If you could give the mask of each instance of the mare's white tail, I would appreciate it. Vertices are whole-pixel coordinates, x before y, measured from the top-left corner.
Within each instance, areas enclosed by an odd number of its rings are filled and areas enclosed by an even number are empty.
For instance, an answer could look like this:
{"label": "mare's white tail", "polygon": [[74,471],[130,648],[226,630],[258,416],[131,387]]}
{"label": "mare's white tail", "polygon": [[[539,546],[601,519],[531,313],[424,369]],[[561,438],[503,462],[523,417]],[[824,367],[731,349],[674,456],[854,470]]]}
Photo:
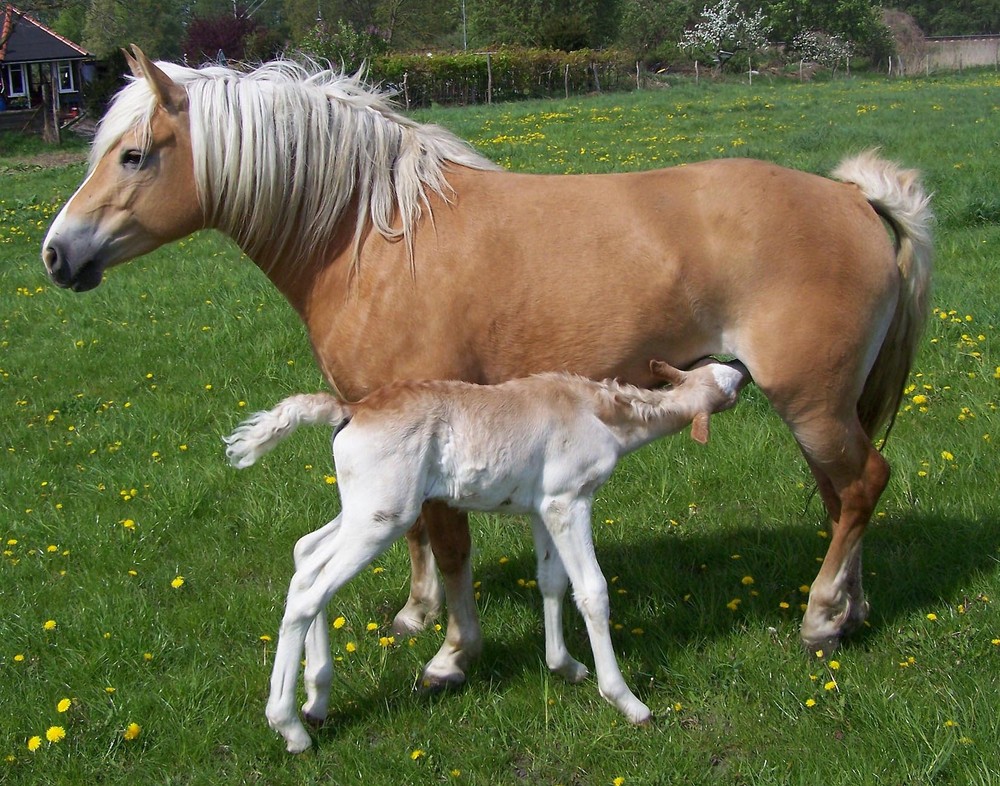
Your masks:
{"label": "mare's white tail", "polygon": [[352,406],[327,393],[296,395],[286,398],[271,410],[256,413],[241,423],[230,436],[222,438],[227,446],[226,455],[231,465],[239,469],[251,466],[259,458],[273,449],[276,445],[294,432],[299,426],[327,424],[338,428],[353,415],[354,410]]}
{"label": "mare's white tail", "polygon": [[857,185],[878,214],[890,224],[897,237],[897,262],[902,285],[894,316],[858,403],[858,416],[867,434],[872,438],[882,425],[888,423],[886,437],[898,409],[928,315],[933,248],[930,229],[933,218],[929,204],[930,200],[916,171],[903,169],[878,157],[872,150],[843,161],[832,174],[834,178]]}

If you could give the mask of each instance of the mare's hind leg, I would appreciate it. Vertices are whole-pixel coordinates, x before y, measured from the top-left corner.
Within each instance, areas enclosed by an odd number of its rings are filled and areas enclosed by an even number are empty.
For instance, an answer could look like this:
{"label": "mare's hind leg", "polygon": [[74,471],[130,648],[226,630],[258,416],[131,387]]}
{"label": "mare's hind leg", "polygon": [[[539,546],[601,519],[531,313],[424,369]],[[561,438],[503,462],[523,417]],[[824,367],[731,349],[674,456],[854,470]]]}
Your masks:
{"label": "mare's hind leg", "polygon": [[567,650],[563,633],[562,610],[565,593],[569,582],[565,567],[543,521],[537,516],[532,516],[532,528],[536,552],[538,584],[543,600],[543,610],[546,662],[549,669],[571,683],[582,682],[589,674],[586,666],[573,658]]}
{"label": "mare's hind leg", "polygon": [[888,481],[889,467],[882,455],[875,450],[856,417],[851,417],[846,428],[843,420],[814,419],[805,426],[794,429],[833,523],[831,542],[818,575],[812,585],[801,631],[804,646],[811,652],[818,650],[832,651],[843,637],[862,625],[868,613],[868,605],[863,593],[861,570],[862,541],[866,526]]}
{"label": "mare's hind leg", "polygon": [[471,543],[467,515],[454,510],[439,502],[425,502],[420,515],[426,524],[434,556],[443,576],[448,616],[446,638],[440,649],[425,667],[421,679],[423,689],[436,690],[460,685],[465,682],[467,669],[471,661],[480,655],[482,648],[482,638],[474,596],[471,567]]}
{"label": "mare's hind leg", "polygon": [[440,614],[443,603],[444,592],[438,577],[425,519],[423,514],[406,533],[406,540],[409,552],[411,567],[410,594],[405,604],[395,617],[392,627],[393,632],[397,635],[408,635],[421,631]]}

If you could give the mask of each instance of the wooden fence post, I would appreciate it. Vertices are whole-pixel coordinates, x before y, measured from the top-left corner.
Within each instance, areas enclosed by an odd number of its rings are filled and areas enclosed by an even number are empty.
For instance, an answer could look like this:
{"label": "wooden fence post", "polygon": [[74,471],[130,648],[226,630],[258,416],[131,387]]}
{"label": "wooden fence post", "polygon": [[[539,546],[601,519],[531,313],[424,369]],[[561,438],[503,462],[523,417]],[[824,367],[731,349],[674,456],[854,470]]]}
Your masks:
{"label": "wooden fence post", "polygon": [[487,73],[487,103],[492,105],[493,78],[492,74],[491,53],[487,51],[486,55]]}

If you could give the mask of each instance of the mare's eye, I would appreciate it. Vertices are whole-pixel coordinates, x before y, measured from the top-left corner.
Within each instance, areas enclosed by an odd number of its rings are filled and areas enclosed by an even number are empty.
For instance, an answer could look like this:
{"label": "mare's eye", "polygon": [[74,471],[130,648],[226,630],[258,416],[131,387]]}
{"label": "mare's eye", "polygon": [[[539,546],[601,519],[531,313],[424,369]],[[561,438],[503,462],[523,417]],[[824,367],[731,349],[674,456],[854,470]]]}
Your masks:
{"label": "mare's eye", "polygon": [[120,161],[122,166],[129,169],[139,169],[143,163],[144,157],[141,150],[133,149],[128,149],[122,152]]}

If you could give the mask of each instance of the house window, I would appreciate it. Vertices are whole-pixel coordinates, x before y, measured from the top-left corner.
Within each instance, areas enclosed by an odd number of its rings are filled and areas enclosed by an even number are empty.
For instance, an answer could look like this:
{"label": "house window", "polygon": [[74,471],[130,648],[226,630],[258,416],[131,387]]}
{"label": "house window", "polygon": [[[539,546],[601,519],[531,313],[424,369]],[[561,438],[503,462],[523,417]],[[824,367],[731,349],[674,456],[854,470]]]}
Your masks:
{"label": "house window", "polygon": [[60,93],[70,93],[75,92],[74,70],[71,62],[60,62],[57,64],[58,76],[58,88]]}
{"label": "house window", "polygon": [[25,68],[24,64],[12,64],[7,66],[7,85],[9,89],[8,96],[12,98],[19,97],[27,96],[27,82]]}

